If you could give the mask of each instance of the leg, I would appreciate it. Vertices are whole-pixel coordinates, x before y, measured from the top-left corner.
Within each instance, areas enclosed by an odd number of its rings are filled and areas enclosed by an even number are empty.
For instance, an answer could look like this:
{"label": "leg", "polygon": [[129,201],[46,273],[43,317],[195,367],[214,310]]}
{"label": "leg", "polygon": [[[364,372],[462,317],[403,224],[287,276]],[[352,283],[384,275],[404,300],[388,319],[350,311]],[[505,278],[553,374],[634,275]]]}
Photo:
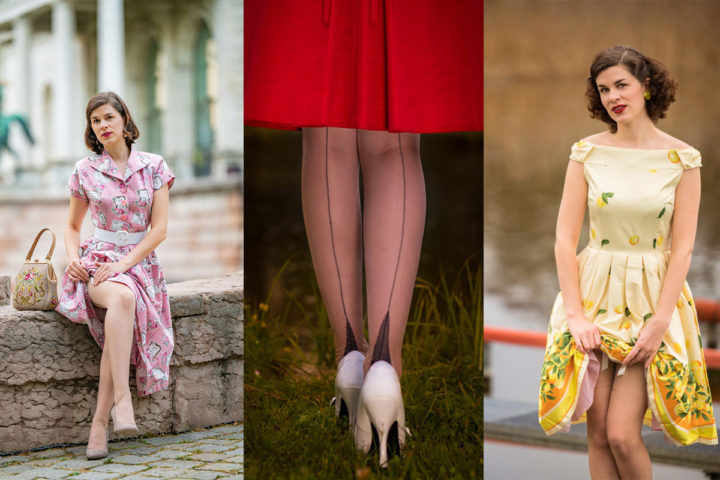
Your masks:
{"label": "leg", "polygon": [[[419,135],[369,131],[358,131],[358,149],[363,176],[364,194],[364,237],[367,296],[370,343],[369,352],[378,359],[389,354],[390,362],[400,376],[402,370],[401,357],[402,343],[417,273],[424,228],[426,203],[424,181],[419,153]],[[372,360],[368,354],[366,371]],[[374,355],[376,343],[378,356]]]}
{"label": "leg", "polygon": [[100,376],[96,409],[93,419],[88,444],[88,448],[93,449],[100,449],[105,445],[106,437],[106,431],[108,427],[108,418],[113,402],[114,395],[112,377],[108,356],[107,349],[103,349],[100,366]]}
{"label": "leg", "polygon": [[608,368],[600,371],[593,397],[593,403],[587,412],[588,450],[590,473],[592,479],[620,479],[609,444],[606,420],[616,367],[614,362],[610,362]]}
{"label": "leg", "polygon": [[652,478],[652,472],[650,458],[641,436],[641,429],[643,420],[647,407],[647,395],[645,371],[642,365],[636,363],[628,368],[623,376],[615,377],[611,394],[607,420],[608,441],[621,478],[646,479]]}
{"label": "leg", "polygon": [[360,216],[359,171],[355,130],[336,128],[304,128],[303,133],[302,198],[304,219],[315,272],[334,335],[336,363],[350,350],[366,351],[367,345],[363,332],[362,291],[362,262]]}
{"label": "leg", "polygon": [[[135,302],[134,293],[126,286],[116,282],[108,281],[98,286],[88,284],[88,291],[93,304],[107,309],[105,320],[105,341],[103,358],[107,357],[108,370],[111,375],[112,399],[115,405],[115,414],[119,423],[134,423],[131,397],[129,387],[129,372],[130,356],[132,348],[135,313]],[[105,392],[102,384],[100,391]],[[100,392],[98,400],[100,403]]]}

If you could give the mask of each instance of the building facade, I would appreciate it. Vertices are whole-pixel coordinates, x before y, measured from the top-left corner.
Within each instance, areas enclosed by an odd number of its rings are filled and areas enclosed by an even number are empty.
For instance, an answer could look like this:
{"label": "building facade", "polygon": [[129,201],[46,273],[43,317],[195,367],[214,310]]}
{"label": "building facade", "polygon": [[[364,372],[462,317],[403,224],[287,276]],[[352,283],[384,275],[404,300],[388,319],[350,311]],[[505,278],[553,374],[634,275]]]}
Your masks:
{"label": "building facade", "polygon": [[13,114],[27,119],[35,141],[34,146],[28,141],[19,125],[10,124],[9,143],[16,155],[0,150],[0,185],[7,188],[62,190],[74,163],[88,153],[83,141],[86,102],[95,92],[113,90],[124,98],[141,132],[137,145],[139,149],[163,154],[180,181],[206,176],[221,178],[240,172],[242,163],[243,85],[242,0],[0,0],[0,111],[6,120]]}

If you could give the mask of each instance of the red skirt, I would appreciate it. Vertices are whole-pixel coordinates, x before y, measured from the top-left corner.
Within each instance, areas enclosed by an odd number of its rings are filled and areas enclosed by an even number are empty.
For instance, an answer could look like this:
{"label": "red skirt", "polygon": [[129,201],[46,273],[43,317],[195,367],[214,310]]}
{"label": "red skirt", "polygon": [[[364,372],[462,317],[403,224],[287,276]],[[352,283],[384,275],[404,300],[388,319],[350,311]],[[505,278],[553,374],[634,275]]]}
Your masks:
{"label": "red skirt", "polygon": [[483,131],[482,93],[483,89],[482,50],[483,21],[481,0],[245,0],[245,121],[247,125],[286,129],[323,126],[417,133],[460,131]]}

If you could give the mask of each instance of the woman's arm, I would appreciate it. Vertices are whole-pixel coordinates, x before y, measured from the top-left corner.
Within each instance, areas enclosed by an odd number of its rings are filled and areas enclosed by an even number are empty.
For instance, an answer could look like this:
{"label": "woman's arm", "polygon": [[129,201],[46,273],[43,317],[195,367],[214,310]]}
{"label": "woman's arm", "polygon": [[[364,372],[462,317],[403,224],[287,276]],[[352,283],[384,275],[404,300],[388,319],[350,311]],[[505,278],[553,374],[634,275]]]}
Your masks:
{"label": "woman's arm", "polygon": [[88,203],[74,196],[70,196],[70,206],[68,218],[68,222],[65,229],[64,236],[65,246],[66,252],[69,262],[67,269],[68,274],[71,280],[88,282],[89,278],[88,273],[83,266],[80,260],[78,253],[82,223],[89,207]]}
{"label": "woman's arm", "polygon": [[586,353],[600,346],[600,335],[597,327],[585,318],[580,295],[579,278],[577,258],[577,247],[587,202],[587,183],[584,177],[584,168],[582,163],[571,160],[568,166],[556,228],[555,254],[559,281],[569,329],[579,350]]}
{"label": "woman's arm", "polygon": [[169,202],[169,186],[166,184],[154,192],[151,216],[151,229],[141,242],[136,245],[130,252],[117,263],[104,263],[99,267],[94,276],[94,284],[98,285],[116,273],[123,273],[138,263],[144,258],[148,256],[160,243],[166,239],[167,233]]}
{"label": "woman's arm", "polygon": [[691,261],[696,232],[701,190],[700,168],[693,168],[683,172],[681,179],[676,189],[675,198],[675,205],[672,228],[672,241],[668,266],[661,290],[657,308],[654,315],[640,331],[637,342],[622,364],[642,363],[648,368],[660,347],[663,337],[668,327],[687,275]]}

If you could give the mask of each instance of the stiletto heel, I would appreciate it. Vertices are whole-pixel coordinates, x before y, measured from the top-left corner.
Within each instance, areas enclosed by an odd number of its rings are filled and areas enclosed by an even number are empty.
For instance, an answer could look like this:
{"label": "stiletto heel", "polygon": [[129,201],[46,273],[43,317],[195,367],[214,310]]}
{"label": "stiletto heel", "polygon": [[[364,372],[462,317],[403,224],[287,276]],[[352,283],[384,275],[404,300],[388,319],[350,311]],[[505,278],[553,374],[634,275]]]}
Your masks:
{"label": "stiletto heel", "polygon": [[113,432],[120,434],[131,434],[129,433],[138,434],[138,428],[135,423],[127,424],[117,424],[115,417],[115,407],[111,407],[111,413],[110,411],[113,422]]}
{"label": "stiletto heel", "polygon": [[366,357],[360,352],[355,350],[348,353],[340,360],[336,377],[336,384],[335,413],[338,418],[342,418],[346,414],[348,417],[348,421],[350,428],[355,425],[360,392],[363,385],[363,364]]}
{"label": "stiletto heel", "polygon": [[399,455],[404,447],[406,434],[404,408],[399,380],[393,367],[385,361],[378,361],[372,365],[368,371],[360,394],[355,432],[356,447],[364,453],[368,453],[375,437],[379,455],[379,463],[381,467],[386,468],[389,457],[395,454]]}

